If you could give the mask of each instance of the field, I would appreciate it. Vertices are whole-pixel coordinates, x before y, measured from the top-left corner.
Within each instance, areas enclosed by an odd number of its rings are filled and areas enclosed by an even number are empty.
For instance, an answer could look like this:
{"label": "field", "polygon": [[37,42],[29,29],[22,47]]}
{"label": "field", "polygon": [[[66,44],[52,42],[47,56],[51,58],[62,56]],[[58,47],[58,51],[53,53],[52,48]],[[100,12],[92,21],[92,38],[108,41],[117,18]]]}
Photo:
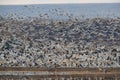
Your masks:
{"label": "field", "polygon": [[21,67],[18,68],[14,67],[14,68],[9,67],[7,68],[0,68],[0,80],[19,80],[17,79],[22,80],[20,79],[25,80],[77,80],[75,79],[80,80],[119,80],[120,78],[120,68],[36,68],[38,67],[30,68],[23,67],[19,68]]}

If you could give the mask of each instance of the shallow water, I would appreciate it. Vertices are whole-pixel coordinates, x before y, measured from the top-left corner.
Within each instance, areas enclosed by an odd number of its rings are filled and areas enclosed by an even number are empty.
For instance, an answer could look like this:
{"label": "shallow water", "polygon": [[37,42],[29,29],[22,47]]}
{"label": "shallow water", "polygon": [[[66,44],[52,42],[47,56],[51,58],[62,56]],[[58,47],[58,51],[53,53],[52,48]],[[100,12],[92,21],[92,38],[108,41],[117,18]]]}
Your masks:
{"label": "shallow water", "polygon": [[0,15],[4,16],[5,17],[19,17],[17,16],[22,17],[36,17],[40,16],[40,13],[44,18],[48,17],[46,18],[61,19],[67,18],[72,16],[82,18],[104,17],[110,17],[114,18],[116,17],[120,17],[120,3],[110,3],[108,4],[50,4],[34,5],[0,5]]}

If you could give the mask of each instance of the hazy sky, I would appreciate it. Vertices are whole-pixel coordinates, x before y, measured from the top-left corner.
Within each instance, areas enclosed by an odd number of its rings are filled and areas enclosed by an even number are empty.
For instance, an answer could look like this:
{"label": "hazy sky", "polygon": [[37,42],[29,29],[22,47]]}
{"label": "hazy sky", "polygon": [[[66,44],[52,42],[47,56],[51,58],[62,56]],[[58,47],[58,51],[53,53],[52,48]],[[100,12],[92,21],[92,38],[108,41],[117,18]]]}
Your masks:
{"label": "hazy sky", "polygon": [[114,3],[112,2],[118,3],[119,2],[120,4],[120,0],[0,0],[0,4],[4,5],[5,4],[42,4],[55,3]]}

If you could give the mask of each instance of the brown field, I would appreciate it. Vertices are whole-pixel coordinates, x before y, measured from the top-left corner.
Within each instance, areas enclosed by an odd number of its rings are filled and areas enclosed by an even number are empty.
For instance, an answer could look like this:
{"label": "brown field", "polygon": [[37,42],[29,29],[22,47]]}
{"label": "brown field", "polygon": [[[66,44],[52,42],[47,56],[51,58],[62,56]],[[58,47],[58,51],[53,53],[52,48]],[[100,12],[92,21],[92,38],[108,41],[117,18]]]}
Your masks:
{"label": "brown field", "polygon": [[5,67],[7,68],[0,67],[0,80],[72,80],[70,79],[75,80],[120,80],[120,68],[46,68],[30,67],[32,68],[28,67],[30,68],[22,67]]}

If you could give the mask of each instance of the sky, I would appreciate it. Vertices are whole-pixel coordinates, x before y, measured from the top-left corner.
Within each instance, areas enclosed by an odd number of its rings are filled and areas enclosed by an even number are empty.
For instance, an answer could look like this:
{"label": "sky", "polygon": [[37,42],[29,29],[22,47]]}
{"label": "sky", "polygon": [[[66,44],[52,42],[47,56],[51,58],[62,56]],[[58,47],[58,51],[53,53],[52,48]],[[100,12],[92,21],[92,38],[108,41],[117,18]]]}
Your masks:
{"label": "sky", "polygon": [[0,5],[10,5],[23,4],[53,4],[66,3],[120,3],[120,0],[0,0]]}

